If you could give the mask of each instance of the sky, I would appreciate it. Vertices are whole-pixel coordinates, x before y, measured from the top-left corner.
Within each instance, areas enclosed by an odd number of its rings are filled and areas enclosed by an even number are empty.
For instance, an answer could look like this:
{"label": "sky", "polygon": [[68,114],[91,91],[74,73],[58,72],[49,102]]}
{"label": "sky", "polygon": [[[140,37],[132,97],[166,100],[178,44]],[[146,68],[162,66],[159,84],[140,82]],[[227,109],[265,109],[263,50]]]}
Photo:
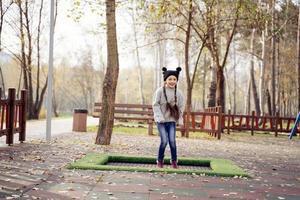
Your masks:
{"label": "sky", "polygon": [[[80,22],[76,22],[71,18],[67,16],[71,14],[70,10],[72,6],[69,0],[60,2],[59,14],[57,24],[55,30],[55,42],[54,57],[59,62],[64,57],[68,57],[72,65],[80,64],[80,59],[82,58],[81,51],[91,49],[94,56],[93,62],[95,68],[101,66],[101,62],[106,62],[106,34],[104,28],[99,28],[101,23],[105,23],[105,12],[102,17],[87,10],[79,21]],[[134,45],[133,34],[132,21],[127,11],[123,8],[117,8],[116,18],[117,22],[117,32],[120,68],[126,68],[136,66],[136,58],[133,51]],[[153,51],[149,47],[140,49],[140,58],[143,65],[154,65],[153,61],[154,59]],[[144,45],[144,40],[140,36],[139,41],[139,45]]]}

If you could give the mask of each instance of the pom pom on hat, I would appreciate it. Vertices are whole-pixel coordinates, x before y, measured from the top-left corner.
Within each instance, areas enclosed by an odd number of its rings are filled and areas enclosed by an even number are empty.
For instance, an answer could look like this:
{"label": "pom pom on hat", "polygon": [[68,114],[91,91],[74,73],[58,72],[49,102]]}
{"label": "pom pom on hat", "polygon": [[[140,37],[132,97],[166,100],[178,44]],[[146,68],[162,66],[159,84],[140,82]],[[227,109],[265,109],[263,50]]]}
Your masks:
{"label": "pom pom on hat", "polygon": [[164,67],[162,68],[164,81],[166,81],[167,78],[172,75],[176,77],[178,81],[178,79],[181,69],[181,67],[177,67],[175,72],[175,70],[168,70],[166,69],[168,68]]}

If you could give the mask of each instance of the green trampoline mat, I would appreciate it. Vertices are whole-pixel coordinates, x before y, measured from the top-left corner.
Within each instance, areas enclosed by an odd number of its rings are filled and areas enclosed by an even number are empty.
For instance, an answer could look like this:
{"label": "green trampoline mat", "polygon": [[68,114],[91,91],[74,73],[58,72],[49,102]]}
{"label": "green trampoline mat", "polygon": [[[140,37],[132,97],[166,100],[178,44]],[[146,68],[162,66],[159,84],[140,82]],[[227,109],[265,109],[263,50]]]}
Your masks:
{"label": "green trampoline mat", "polygon": [[72,163],[67,166],[68,169],[100,170],[119,171],[149,172],[162,172],[166,173],[189,174],[208,175],[215,176],[219,176],[232,177],[236,176],[243,177],[251,177],[239,167],[229,160],[222,159],[206,158],[179,158],[178,163],[179,169],[174,169],[170,167],[170,159],[165,157],[164,164],[164,168],[156,168],[156,158],[150,157],[131,156],[119,155],[113,155],[103,154],[91,153],[78,160]]}

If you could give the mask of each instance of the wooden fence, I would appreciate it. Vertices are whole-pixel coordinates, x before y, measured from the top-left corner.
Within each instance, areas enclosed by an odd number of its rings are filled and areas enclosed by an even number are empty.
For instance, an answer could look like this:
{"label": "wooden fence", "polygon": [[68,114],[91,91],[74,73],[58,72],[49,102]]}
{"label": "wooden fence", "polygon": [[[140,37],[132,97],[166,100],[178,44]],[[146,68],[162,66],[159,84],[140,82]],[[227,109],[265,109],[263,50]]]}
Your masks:
{"label": "wooden fence", "polygon": [[[182,136],[186,136],[187,129],[193,132],[206,132],[212,136],[221,139],[221,135],[226,129],[229,135],[231,130],[244,131],[250,131],[252,136],[254,133],[254,131],[269,132],[274,132],[277,137],[279,132],[286,133],[290,132],[296,119],[294,118],[280,117],[277,112],[276,116],[256,116],[254,111],[251,115],[237,115],[231,114],[230,109],[227,114],[222,113],[221,107],[213,107],[211,108],[207,108],[202,112],[191,112],[190,116],[190,120],[189,127],[187,127],[187,116],[184,112],[184,125],[180,127],[177,127],[177,130],[181,131]],[[115,104],[115,119],[122,120],[131,121],[135,120],[140,121],[145,121],[148,125],[148,131],[149,135],[153,135],[153,113],[151,105],[127,104]],[[95,103],[94,108],[94,117],[99,117],[101,109],[101,103]],[[297,132],[300,132],[299,126]]]}
{"label": "wooden fence", "polygon": [[[277,137],[279,133],[290,133],[296,120],[296,117],[280,117],[278,113],[276,113],[276,116],[267,116],[269,115],[261,116],[256,116],[253,110],[251,115],[245,115],[231,114],[230,109],[227,114],[221,113],[221,107],[215,107],[213,108],[205,109],[205,112],[192,112],[190,120],[192,128],[189,130],[194,131],[200,131],[207,132],[211,135],[216,137],[221,138],[221,134],[227,129],[227,134],[230,134],[230,131],[234,130],[239,131],[250,131],[252,136],[254,135],[254,131],[259,132],[274,132],[274,136]],[[300,125],[298,126],[296,133],[300,133]]]}
{"label": "wooden fence", "polygon": [[186,125],[187,117],[186,113],[184,113],[184,126],[180,128],[181,132],[182,132],[182,136],[184,136],[187,129],[188,129],[193,132],[197,131],[202,132],[206,132],[212,136],[216,137],[219,139],[221,138],[222,126],[222,115],[221,111],[222,111],[221,107],[210,107],[212,108],[207,108],[202,112],[191,112],[190,119],[190,124],[189,129]]}
{"label": "wooden fence", "polygon": [[[11,145],[13,144],[14,136],[15,133],[19,133],[19,140],[21,143],[25,141],[26,131],[26,99],[27,99],[26,95],[26,90],[22,90],[21,92],[21,96],[20,100],[16,99],[16,91],[13,87],[8,90],[8,95],[7,99],[4,99],[0,98],[0,136],[6,136],[6,144]],[[0,88],[0,90],[0,97],[1,97],[2,92]]]}

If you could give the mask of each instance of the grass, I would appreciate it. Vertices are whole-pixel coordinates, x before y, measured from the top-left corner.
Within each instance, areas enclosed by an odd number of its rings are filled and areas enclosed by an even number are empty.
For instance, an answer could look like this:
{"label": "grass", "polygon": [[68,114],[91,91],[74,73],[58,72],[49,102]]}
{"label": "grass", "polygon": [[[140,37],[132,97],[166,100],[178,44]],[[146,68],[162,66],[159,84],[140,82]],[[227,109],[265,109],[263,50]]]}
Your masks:
{"label": "grass", "polygon": [[[117,123],[114,125],[113,132],[115,134],[132,135],[148,135],[148,129],[146,125],[142,124],[126,123],[127,124],[121,123]],[[88,132],[97,132],[98,126],[88,126],[87,129]],[[156,129],[154,127],[153,131],[154,135],[158,135],[158,133]]]}
{"label": "grass", "polygon": [[[162,172],[166,173],[187,174],[193,174],[214,176],[235,177],[233,176],[247,177],[251,177],[237,166],[230,160],[209,158],[197,158],[199,159],[191,158],[180,158],[178,161],[179,166],[182,165],[205,166],[210,166],[212,170],[188,170],[184,169],[160,168],[152,167],[154,168],[137,167],[119,166],[115,166],[105,165],[109,162],[116,162],[139,163],[147,163],[156,164],[156,158],[150,157],[132,156],[116,155],[112,155],[93,153],[91,153],[72,163],[67,166],[68,169],[73,169],[96,170],[123,171],[146,172]],[[165,162],[168,162],[169,158],[165,158]]]}
{"label": "grass", "polygon": [[[148,136],[148,126],[147,124],[133,123],[129,123],[119,122],[114,124],[113,132],[114,134],[129,135],[135,135]],[[203,139],[212,140],[215,138],[210,136],[206,133],[202,132],[190,132],[190,137],[188,138],[195,139]],[[97,132],[98,126],[88,126],[87,128],[87,132]],[[155,125],[153,127],[153,133],[154,135],[158,135],[158,132]],[[177,136],[178,138],[182,136],[181,135],[180,131],[177,131]]]}
{"label": "grass", "polygon": [[[132,123],[118,122],[114,124],[113,132],[114,134],[129,135],[137,135],[146,136],[148,135],[148,131],[147,124],[137,123]],[[245,132],[237,131],[231,131],[229,136],[227,133],[227,130],[224,130],[224,133],[223,133],[221,138],[225,138],[231,140],[237,140],[239,139],[253,137],[250,131],[243,131]],[[216,140],[216,138],[211,136],[207,133],[203,132],[190,132],[189,137],[191,139],[199,139],[212,140]],[[271,137],[275,138],[274,133],[266,132],[254,132],[254,137],[259,138],[264,138]],[[97,132],[97,130],[98,126],[88,126],[87,129],[88,132]],[[278,133],[278,138],[287,138],[287,135]],[[153,131],[154,135],[158,135],[158,132],[155,125],[154,124]],[[177,131],[177,137],[181,139],[181,135],[180,131]]]}

